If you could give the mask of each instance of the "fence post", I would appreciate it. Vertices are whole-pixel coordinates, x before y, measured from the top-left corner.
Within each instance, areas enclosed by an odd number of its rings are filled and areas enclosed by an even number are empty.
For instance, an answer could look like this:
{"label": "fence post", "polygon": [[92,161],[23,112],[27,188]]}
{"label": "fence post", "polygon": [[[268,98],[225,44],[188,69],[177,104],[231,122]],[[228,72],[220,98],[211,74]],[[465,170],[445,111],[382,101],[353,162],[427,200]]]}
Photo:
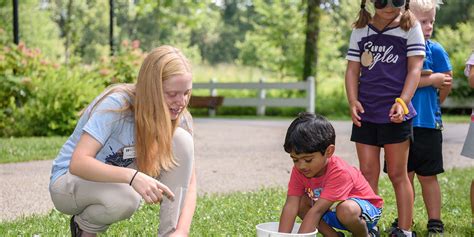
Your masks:
{"label": "fence post", "polygon": [[[214,78],[211,78],[210,83],[211,84],[210,89],[210,96],[214,97],[217,96],[217,90],[214,86],[214,84],[218,81]],[[209,108],[208,110],[208,114],[210,117],[214,117],[216,114],[216,110],[212,108]]]}
{"label": "fence post", "polygon": [[306,92],[307,92],[306,98],[308,99],[308,103],[307,112],[314,113],[315,111],[315,92],[316,94],[315,87],[315,78],[311,76],[309,77],[308,77],[306,81],[308,84],[307,88],[308,88]]}
{"label": "fence post", "polygon": [[266,91],[263,87],[264,81],[265,83],[265,78],[260,78],[259,81],[259,104],[257,107],[257,115],[260,116],[264,116],[265,114],[265,110],[266,108],[264,104],[266,96]]}

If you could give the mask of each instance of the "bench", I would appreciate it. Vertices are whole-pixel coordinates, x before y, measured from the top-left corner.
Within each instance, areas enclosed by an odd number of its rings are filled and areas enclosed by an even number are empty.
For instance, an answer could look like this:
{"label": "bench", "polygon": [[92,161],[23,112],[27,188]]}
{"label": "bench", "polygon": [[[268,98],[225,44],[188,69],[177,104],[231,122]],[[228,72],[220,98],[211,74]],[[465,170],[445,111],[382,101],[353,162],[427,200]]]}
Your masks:
{"label": "bench", "polygon": [[192,95],[189,102],[189,107],[192,108],[207,108],[210,116],[215,116],[215,115],[217,108],[223,104],[224,98],[223,96],[196,96]]}

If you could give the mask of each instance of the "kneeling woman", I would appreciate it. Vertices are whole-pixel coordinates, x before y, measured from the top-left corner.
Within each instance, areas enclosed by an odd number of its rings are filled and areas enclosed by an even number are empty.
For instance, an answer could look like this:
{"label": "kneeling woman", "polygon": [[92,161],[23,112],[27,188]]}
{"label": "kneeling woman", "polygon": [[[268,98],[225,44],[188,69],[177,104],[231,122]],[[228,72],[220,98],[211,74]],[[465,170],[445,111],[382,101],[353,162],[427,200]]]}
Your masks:
{"label": "kneeling woman", "polygon": [[82,114],[73,133],[63,146],[53,163],[50,185],[50,194],[56,209],[63,213],[71,215],[71,232],[73,236],[94,236],[98,233],[106,231],[111,224],[128,218],[138,209],[142,198],[148,204],[161,203],[158,236],[188,235],[196,204],[196,184],[194,168],[194,147],[191,133],[178,126],[181,118],[188,114],[186,107],[191,94],[192,78],[190,63],[178,49],[170,46],[161,46],[149,53],[142,64],[136,84],[122,84],[111,87],[96,98]]}

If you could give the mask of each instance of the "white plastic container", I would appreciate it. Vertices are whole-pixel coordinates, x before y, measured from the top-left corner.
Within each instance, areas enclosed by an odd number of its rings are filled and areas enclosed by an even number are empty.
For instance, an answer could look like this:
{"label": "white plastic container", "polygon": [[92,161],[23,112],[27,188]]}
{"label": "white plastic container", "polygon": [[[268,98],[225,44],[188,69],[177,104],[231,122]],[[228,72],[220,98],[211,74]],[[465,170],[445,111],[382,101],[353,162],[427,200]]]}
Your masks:
{"label": "white plastic container", "polygon": [[279,222],[268,222],[266,223],[262,223],[257,225],[256,227],[257,233],[257,237],[315,237],[318,232],[316,229],[314,232],[309,233],[299,234],[297,233],[300,227],[300,223],[295,223],[293,227],[292,233],[282,233],[278,232]]}

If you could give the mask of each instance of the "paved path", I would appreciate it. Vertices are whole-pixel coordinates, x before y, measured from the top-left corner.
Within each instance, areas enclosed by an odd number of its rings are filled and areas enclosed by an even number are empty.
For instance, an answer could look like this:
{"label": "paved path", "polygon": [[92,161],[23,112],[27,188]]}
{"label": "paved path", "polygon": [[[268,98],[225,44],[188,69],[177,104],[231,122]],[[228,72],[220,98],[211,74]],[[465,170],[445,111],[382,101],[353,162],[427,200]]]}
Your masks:
{"label": "paved path", "polygon": [[[196,165],[199,194],[210,193],[225,193],[237,191],[247,191],[256,190],[263,187],[286,186],[292,165],[291,161],[282,148],[283,141],[286,130],[291,121],[287,120],[278,121],[215,119],[195,119],[195,145]],[[48,191],[49,176],[52,160],[0,165],[0,221],[12,220],[22,215],[41,214],[46,213],[53,208]],[[459,155],[469,124],[447,124],[444,133],[444,146],[445,168],[474,166],[474,160],[464,158]],[[336,154],[356,166],[358,165],[354,144],[349,141],[351,126],[349,122],[336,121],[332,123],[336,130]]]}

